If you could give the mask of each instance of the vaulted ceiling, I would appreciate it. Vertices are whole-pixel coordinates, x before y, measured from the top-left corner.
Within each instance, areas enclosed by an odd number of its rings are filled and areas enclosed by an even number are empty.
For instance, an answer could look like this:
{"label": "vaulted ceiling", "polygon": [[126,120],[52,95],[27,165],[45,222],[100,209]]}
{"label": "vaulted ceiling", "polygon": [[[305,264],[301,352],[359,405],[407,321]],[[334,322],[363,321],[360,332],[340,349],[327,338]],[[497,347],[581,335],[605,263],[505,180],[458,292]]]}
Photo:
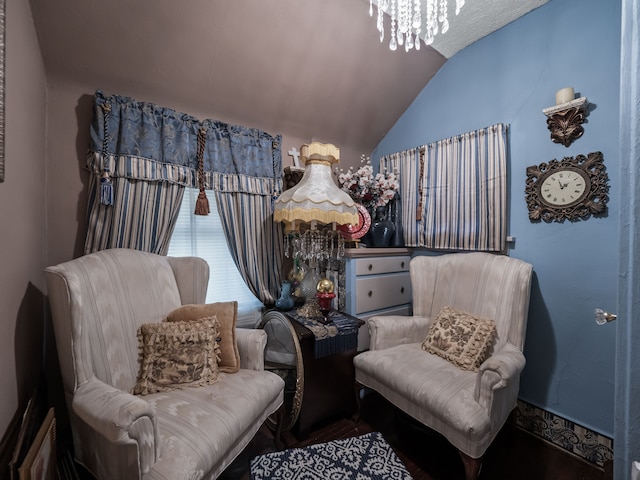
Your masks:
{"label": "vaulted ceiling", "polygon": [[[137,94],[136,99],[157,103],[157,98],[163,98],[163,106],[192,106],[194,111],[211,113],[209,117],[289,135],[348,146],[357,151],[370,152],[449,57],[462,48],[548,0],[466,0],[470,18],[460,16],[461,26],[456,25],[457,16],[450,19],[451,29],[433,45],[445,54],[425,46],[419,51],[392,51],[379,41],[374,19],[368,16],[368,0],[30,0],[47,73],[52,80],[86,85],[121,95]],[[489,6],[478,21],[474,20],[474,3]]]}

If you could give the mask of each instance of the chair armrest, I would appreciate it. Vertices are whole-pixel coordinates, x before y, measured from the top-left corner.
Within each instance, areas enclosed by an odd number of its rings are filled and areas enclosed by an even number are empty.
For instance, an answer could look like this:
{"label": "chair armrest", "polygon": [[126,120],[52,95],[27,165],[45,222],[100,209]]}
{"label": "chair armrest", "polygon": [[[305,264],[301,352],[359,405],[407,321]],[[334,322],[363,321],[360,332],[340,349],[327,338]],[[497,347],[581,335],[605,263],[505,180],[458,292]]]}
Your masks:
{"label": "chair armrest", "polygon": [[429,326],[431,321],[429,317],[409,316],[376,316],[369,318],[368,325],[370,336],[370,350],[379,350],[392,347],[397,345],[422,342],[426,337]]}
{"label": "chair armrest", "polygon": [[74,395],[72,404],[73,412],[90,427],[110,441],[116,444],[129,444],[133,442],[138,444],[141,457],[141,465],[142,471],[156,462],[160,449],[160,444],[155,407],[141,397],[119,390],[93,377],[86,382],[80,385]]}
{"label": "chair armrest", "polygon": [[495,371],[501,378],[501,384],[494,387],[494,389],[504,385],[509,379],[521,373],[524,368],[526,362],[523,353],[516,347],[509,343],[506,343],[501,350],[491,355],[479,368],[479,373],[481,374],[487,371]]}
{"label": "chair armrest", "polygon": [[507,342],[502,348],[487,359],[480,367],[477,374],[474,396],[477,402],[485,407],[488,411],[495,407],[493,403],[498,391],[505,390],[504,394],[501,394],[501,402],[507,402],[507,404],[497,406],[503,409],[508,409],[507,414],[516,404],[519,387],[519,379],[526,362],[523,354],[517,347]]}
{"label": "chair armrest", "polygon": [[240,356],[240,367],[244,369],[259,370],[264,370],[264,352],[267,341],[267,335],[265,331],[261,329],[256,329],[236,328],[236,339]]}

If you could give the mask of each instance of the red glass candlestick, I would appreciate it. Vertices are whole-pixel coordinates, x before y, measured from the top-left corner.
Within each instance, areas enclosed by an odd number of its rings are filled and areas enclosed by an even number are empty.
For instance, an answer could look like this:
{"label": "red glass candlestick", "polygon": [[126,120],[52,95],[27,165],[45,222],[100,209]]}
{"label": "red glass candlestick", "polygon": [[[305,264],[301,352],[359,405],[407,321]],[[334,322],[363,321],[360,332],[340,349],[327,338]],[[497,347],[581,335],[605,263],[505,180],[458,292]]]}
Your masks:
{"label": "red glass candlestick", "polygon": [[323,316],[322,320],[318,320],[324,324],[328,324],[332,322],[328,317],[331,309],[332,300],[337,296],[331,292],[317,292],[316,296],[318,300],[319,308]]}

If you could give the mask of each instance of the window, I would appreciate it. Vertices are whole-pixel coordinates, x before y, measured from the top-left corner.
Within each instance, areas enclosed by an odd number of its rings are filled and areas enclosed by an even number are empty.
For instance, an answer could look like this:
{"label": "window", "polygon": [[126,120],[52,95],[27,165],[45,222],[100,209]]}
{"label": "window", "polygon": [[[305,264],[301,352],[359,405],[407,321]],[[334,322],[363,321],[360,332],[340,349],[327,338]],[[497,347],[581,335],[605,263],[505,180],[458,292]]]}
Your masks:
{"label": "window", "polygon": [[168,256],[197,256],[206,260],[210,268],[210,277],[206,299],[206,303],[237,300],[238,304],[238,327],[255,327],[259,322],[263,305],[249,290],[237,269],[228,248],[218,213],[213,192],[207,191],[211,213],[207,216],[199,216],[193,214],[198,193],[198,189],[188,187],[185,192],[175,229],[171,239]]}

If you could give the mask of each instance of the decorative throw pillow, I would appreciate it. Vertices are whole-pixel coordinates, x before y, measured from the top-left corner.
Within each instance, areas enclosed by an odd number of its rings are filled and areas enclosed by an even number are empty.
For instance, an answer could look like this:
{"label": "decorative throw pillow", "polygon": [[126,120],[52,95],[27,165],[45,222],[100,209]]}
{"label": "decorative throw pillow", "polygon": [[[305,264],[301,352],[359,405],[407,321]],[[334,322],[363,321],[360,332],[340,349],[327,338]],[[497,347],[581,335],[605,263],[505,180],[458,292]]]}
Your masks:
{"label": "decorative throw pillow", "polygon": [[422,349],[445,359],[464,370],[477,371],[479,367],[486,359],[490,355],[496,333],[496,328],[493,320],[479,318],[468,313],[457,310],[451,307],[443,307],[431,326],[425,339],[422,344]]}
{"label": "decorative throw pillow", "polygon": [[214,315],[194,322],[168,322],[144,324],[138,328],[138,352],[140,367],[136,384],[132,393],[143,395],[157,392],[174,390],[179,388],[200,386],[215,383],[218,378],[218,360],[219,348],[216,340],[219,335],[218,322]]}
{"label": "decorative throw pillow", "polygon": [[235,335],[237,316],[237,301],[231,302],[220,302],[208,304],[194,304],[184,305],[171,312],[168,316],[166,320],[170,322],[181,321],[192,321],[207,317],[214,316],[218,319],[220,335],[219,339],[220,351],[219,372],[234,373],[238,371],[240,367],[240,357]]}

